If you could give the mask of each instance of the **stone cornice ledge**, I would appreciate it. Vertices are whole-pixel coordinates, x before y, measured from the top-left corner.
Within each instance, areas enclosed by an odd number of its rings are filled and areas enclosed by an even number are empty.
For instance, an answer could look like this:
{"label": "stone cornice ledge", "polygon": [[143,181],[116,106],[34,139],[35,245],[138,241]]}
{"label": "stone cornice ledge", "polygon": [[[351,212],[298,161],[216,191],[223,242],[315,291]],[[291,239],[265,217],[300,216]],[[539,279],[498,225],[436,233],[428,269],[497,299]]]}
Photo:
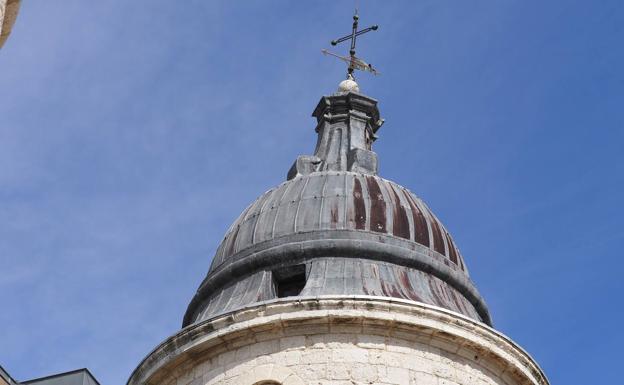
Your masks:
{"label": "stone cornice ledge", "polygon": [[504,378],[508,377],[521,384],[549,385],[546,376],[530,355],[503,334],[484,324],[443,308],[407,300],[368,296],[322,296],[278,299],[259,303],[186,327],[160,344],[135,369],[128,381],[128,385],[152,384],[172,373],[179,364],[190,361],[200,361],[214,354],[267,339],[267,334],[284,335],[299,335],[329,333],[364,333],[382,335],[431,345],[473,361]]}

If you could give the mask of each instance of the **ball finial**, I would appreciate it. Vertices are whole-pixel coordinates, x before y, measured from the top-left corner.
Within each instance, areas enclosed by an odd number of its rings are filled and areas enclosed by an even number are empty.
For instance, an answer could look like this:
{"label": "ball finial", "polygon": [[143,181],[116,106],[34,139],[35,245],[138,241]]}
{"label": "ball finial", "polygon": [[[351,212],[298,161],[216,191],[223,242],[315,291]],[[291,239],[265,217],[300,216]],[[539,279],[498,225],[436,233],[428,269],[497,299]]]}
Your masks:
{"label": "ball finial", "polygon": [[348,78],[339,83],[338,92],[338,93],[359,92],[359,86],[352,75],[348,74]]}

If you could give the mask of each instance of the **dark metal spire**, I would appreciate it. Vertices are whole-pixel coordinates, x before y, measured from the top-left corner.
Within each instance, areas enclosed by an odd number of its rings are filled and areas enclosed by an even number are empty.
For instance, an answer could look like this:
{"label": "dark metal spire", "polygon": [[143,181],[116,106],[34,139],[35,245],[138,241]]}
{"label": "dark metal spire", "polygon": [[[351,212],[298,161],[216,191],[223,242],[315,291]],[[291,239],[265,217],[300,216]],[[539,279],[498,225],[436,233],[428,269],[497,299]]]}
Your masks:
{"label": "dark metal spire", "polygon": [[356,37],[371,31],[376,31],[379,25],[375,25],[358,31],[358,25],[359,17],[356,10],[353,19],[352,30],[351,34],[342,37],[331,41],[331,45],[335,46],[340,43],[345,41],[350,40],[351,44],[350,46],[349,57],[341,56],[330,52],[324,49],[322,51],[324,54],[333,56],[348,63],[348,78],[352,78],[355,69],[370,72],[377,76],[378,72],[372,65],[357,57],[356,56]]}

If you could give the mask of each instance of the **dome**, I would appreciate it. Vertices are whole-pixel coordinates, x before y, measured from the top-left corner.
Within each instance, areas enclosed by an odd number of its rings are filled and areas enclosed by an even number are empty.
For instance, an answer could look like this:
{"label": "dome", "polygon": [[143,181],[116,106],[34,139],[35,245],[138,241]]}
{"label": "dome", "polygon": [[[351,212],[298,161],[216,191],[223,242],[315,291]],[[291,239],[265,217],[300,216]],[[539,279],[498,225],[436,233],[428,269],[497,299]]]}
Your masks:
{"label": "dome", "polygon": [[243,211],[227,232],[213,259],[210,271],[218,269],[232,260],[234,256],[253,246],[294,234],[309,234],[317,232],[358,231],[373,235],[391,236],[417,245],[406,246],[411,249],[424,246],[427,252],[454,270],[468,275],[463,260],[450,235],[424,202],[402,186],[377,176],[345,172],[319,172],[287,181],[265,193]]}
{"label": "dome", "polygon": [[367,296],[398,298],[421,302],[455,311],[478,321],[491,323],[487,307],[470,278],[463,258],[448,231],[424,202],[404,187],[377,176],[377,155],[370,149],[383,120],[378,117],[375,100],[353,92],[324,97],[313,114],[317,118],[319,139],[313,156],[300,156],[289,171],[287,181],[268,191],[246,208],[226,233],[214,256],[208,273],[188,307],[183,324],[187,326],[256,303],[282,297]]}

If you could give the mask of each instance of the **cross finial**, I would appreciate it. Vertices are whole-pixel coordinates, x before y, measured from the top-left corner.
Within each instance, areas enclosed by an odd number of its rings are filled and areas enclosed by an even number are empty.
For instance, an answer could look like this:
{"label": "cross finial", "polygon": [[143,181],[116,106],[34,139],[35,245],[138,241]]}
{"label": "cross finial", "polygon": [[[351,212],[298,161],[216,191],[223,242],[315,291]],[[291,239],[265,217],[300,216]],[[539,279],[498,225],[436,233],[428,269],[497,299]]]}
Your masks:
{"label": "cross finial", "polygon": [[348,63],[348,77],[353,77],[353,73],[355,69],[372,72],[375,75],[379,74],[378,72],[372,65],[365,62],[361,59],[355,56],[356,52],[356,37],[371,31],[376,31],[378,28],[377,24],[372,26],[358,31],[358,25],[359,17],[356,9],[353,18],[352,33],[338,39],[331,41],[331,45],[335,46],[340,43],[349,40],[351,41],[350,51],[349,52],[350,56],[348,57],[338,55],[330,52],[325,49],[321,51],[326,55],[330,55],[338,58]]}

